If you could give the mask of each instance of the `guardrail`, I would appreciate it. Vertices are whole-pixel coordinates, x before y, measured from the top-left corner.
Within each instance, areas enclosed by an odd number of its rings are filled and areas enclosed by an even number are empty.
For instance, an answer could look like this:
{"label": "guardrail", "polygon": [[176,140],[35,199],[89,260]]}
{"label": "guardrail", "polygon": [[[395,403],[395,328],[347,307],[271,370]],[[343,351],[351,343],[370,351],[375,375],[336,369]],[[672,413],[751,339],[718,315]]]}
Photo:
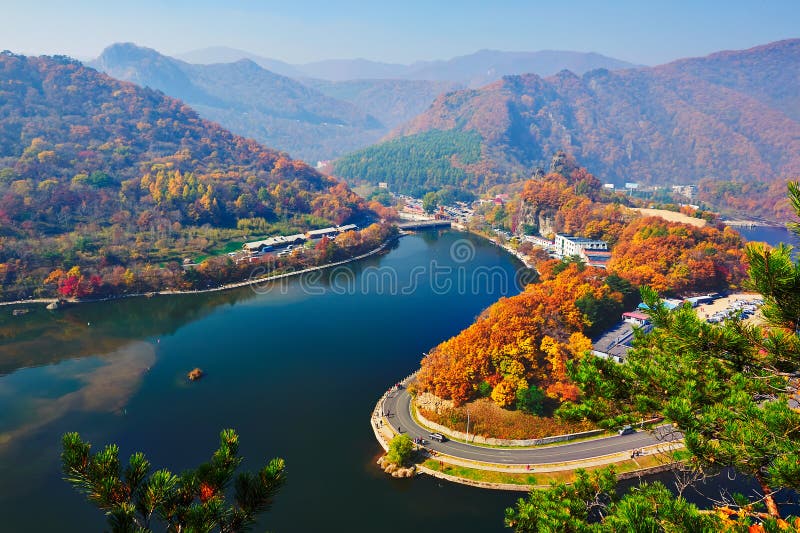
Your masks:
{"label": "guardrail", "polygon": [[578,439],[595,436],[607,433],[606,430],[600,429],[577,433],[545,437],[534,439],[502,439],[486,437],[473,434],[469,434],[451,429],[431,421],[426,418],[416,409],[413,414],[426,427],[440,433],[452,439],[475,443],[497,446],[526,447],[537,446],[559,442],[565,442]]}
{"label": "guardrail", "polygon": [[[426,429],[440,433],[451,439],[493,446],[524,447],[530,447],[570,441],[602,435],[610,432],[604,429],[596,429],[583,432],[551,436],[534,439],[503,439],[487,437],[458,431],[436,423],[425,418],[413,404],[413,397],[409,407],[411,416]],[[394,431],[394,429],[384,415],[385,411],[384,406],[388,395],[396,390],[395,387],[391,387],[381,397],[378,401],[372,415],[373,424],[379,420]],[[416,379],[417,372],[413,372],[398,382],[405,387]],[[662,418],[656,418],[649,420],[644,420],[638,425],[642,427],[663,420]]]}

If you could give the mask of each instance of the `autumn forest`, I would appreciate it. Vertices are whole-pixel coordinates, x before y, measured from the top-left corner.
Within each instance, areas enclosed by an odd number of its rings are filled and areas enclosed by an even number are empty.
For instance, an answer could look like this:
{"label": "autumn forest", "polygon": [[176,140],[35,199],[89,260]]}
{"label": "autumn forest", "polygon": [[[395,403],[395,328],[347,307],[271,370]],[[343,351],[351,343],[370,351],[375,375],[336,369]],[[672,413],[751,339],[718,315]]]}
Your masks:
{"label": "autumn forest", "polygon": [[800,260],[800,216],[800,7],[790,1],[714,3],[482,2],[463,3],[299,2],[77,2],[2,5],[5,44],[0,49],[0,507],[0,530],[19,531],[207,532],[296,531],[587,533],[800,532]]}
{"label": "autumn forest", "polygon": [[289,233],[353,221],[368,222],[375,217],[364,202],[341,183],[280,152],[273,151],[201,119],[187,106],[162,94],[112,79],[67,58],[31,58],[5,53],[0,56],[0,214],[0,277],[5,299],[58,295],[68,297],[202,287],[238,279],[244,271],[227,260],[210,258],[190,275],[182,270],[182,262],[211,255],[224,244],[272,234]]}
{"label": "autumn forest", "polygon": [[[455,407],[486,397],[500,407],[525,410],[525,398],[540,393],[540,405],[550,404],[550,415],[561,403],[577,401],[581,394],[567,370],[593,347],[589,338],[618,323],[621,313],[636,305],[639,287],[649,287],[664,295],[690,296],[740,286],[745,277],[744,241],[737,232],[720,224],[700,227],[642,215],[625,205],[626,199],[604,190],[598,180],[566,154],[555,155],[550,173],[526,182],[518,196],[486,214],[490,222],[517,229],[525,225],[607,241],[613,245],[607,269],[586,266],[576,258],[552,259],[535,248],[526,246],[539,273],[539,282],[528,285],[520,295],[502,299],[487,309],[469,328],[434,348],[422,361],[417,388],[451,401]],[[471,408],[474,415],[480,401]],[[540,407],[533,414],[545,414]],[[489,435],[498,434],[487,427]],[[514,438],[529,438],[529,434]]]}

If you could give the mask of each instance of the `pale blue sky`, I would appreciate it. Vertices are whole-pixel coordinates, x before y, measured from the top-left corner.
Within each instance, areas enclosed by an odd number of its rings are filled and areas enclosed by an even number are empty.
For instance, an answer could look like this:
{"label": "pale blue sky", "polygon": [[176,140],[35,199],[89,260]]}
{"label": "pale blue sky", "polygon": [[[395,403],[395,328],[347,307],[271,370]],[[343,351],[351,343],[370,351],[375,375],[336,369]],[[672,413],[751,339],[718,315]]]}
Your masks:
{"label": "pale blue sky", "polygon": [[108,44],[127,40],[172,54],[210,46],[228,46],[295,63],[322,59],[364,57],[373,60],[408,63],[418,59],[439,59],[470,53],[479,49],[526,50],[556,49],[597,52],[637,63],[657,64],[681,57],[700,55],[723,49],[740,49],[785,38],[800,37],[800,0],[727,1],[595,0],[496,0],[492,1],[382,0],[138,0],[121,2],[114,0],[48,0],[24,1],[0,0],[0,48],[26,54],[61,53],[83,58],[96,56]]}

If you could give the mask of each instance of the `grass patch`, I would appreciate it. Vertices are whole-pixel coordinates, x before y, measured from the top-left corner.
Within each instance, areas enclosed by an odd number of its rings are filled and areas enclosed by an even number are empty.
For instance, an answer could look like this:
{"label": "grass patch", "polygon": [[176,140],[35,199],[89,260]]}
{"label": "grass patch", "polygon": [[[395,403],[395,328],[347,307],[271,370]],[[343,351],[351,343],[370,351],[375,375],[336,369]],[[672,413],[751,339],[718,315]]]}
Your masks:
{"label": "grass patch", "polygon": [[[558,442],[528,446],[518,446],[491,444],[456,438],[448,435],[448,439],[454,441],[478,447],[493,449],[534,449],[558,446],[609,437],[614,435],[610,431],[602,434],[572,439],[568,441]],[[432,432],[436,431],[425,424],[418,416],[416,405],[412,404],[412,409],[411,411],[412,417],[417,424],[427,430]]]}
{"label": "grass patch", "polygon": [[596,429],[596,425],[588,421],[572,422],[552,417],[538,416],[518,410],[504,409],[488,398],[482,398],[468,403],[460,407],[445,409],[440,413],[417,407],[426,419],[456,431],[465,432],[468,412],[470,422],[469,433],[488,438],[523,440],[575,433]]}
{"label": "grass patch", "polygon": [[449,475],[475,481],[494,483],[528,485],[534,485],[538,484],[536,475],[525,473],[510,473],[476,469],[455,465],[445,463],[443,469],[438,460],[432,459],[428,459],[422,464],[428,468]]}
{"label": "grass patch", "polygon": [[241,251],[244,243],[241,241],[231,241],[224,244],[224,246],[212,249],[207,252],[207,253],[196,256],[194,260],[198,263],[202,262],[202,261],[211,257],[223,255],[233,252]]}
{"label": "grass patch", "polygon": [[[432,470],[456,477],[480,482],[506,484],[546,486],[553,482],[562,483],[570,483],[574,481],[576,469],[542,472],[536,472],[534,466],[531,472],[519,473],[477,469],[445,463],[441,465],[438,459],[427,459],[422,465]],[[688,454],[685,450],[678,450],[667,456],[660,454],[642,456],[635,459],[627,459],[613,464],[617,475],[660,466],[675,461],[686,459]],[[605,468],[610,465],[600,465],[584,468],[588,473]]]}

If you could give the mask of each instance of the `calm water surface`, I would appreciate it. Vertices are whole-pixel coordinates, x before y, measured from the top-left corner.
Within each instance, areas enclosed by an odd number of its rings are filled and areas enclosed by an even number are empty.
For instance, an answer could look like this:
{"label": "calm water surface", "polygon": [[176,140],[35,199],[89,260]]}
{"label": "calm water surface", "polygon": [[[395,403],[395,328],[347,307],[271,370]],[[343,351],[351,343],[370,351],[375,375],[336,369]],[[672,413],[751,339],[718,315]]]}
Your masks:
{"label": "calm water surface", "polygon": [[[316,279],[293,280],[259,295],[250,289],[194,296],[142,298],[84,305],[53,313],[36,308],[24,317],[12,317],[9,308],[0,308],[0,508],[3,531],[46,531],[81,532],[102,530],[105,518],[61,479],[59,459],[60,437],[65,431],[78,431],[97,446],[112,442],[119,443],[124,459],[135,450],[145,451],[152,463],[179,471],[208,458],[216,445],[220,428],[231,427],[239,430],[245,467],[254,468],[275,455],[287,460],[289,482],[261,526],[276,532],[324,531],[395,532],[446,530],[501,532],[503,512],[519,495],[451,485],[423,476],[413,480],[393,480],[373,465],[380,452],[368,422],[376,400],[388,386],[417,368],[423,352],[467,326],[484,308],[502,296],[518,292],[513,281],[520,265],[497,247],[461,233],[426,233],[402,239],[389,254],[354,265],[352,279],[343,271]],[[201,367],[208,375],[198,383],[188,384],[184,375],[194,367]],[[479,288],[463,282],[477,277],[486,280]],[[441,272],[432,284],[430,270]]]}
{"label": "calm water surface", "polygon": [[[207,459],[216,447],[219,430],[231,426],[239,431],[246,468],[256,468],[275,455],[287,459],[289,482],[258,529],[279,532],[336,531],[361,532],[456,531],[501,532],[503,512],[521,494],[479,490],[422,476],[412,480],[393,480],[373,465],[381,452],[369,425],[370,412],[385,388],[417,368],[423,352],[467,326],[486,307],[502,296],[517,293],[520,264],[496,247],[466,234],[428,232],[402,239],[389,254],[322,275],[265,287],[263,294],[247,289],[205,295],[141,298],[78,306],[55,313],[32,307],[28,315],[12,318],[10,308],[0,310],[0,530],[15,532],[83,532],[104,530],[104,517],[61,479],[59,457],[61,434],[76,430],[96,445],[119,443],[124,460],[133,451],[143,450],[154,464],[180,471]],[[724,486],[748,493],[754,486],[742,479],[711,482],[709,494]],[[199,383],[187,384],[185,374],[198,366],[208,374]],[[748,239],[773,241],[760,227]],[[787,241],[788,232],[776,230],[774,238]],[[702,496],[690,490],[689,500],[703,502]],[[670,484],[671,474],[657,477]]]}
{"label": "calm water surface", "polygon": [[773,246],[783,243],[791,245],[796,248],[800,246],[800,239],[793,233],[782,227],[755,227],[751,229],[743,228],[734,228],[738,231],[749,241],[756,241],[765,242]]}

